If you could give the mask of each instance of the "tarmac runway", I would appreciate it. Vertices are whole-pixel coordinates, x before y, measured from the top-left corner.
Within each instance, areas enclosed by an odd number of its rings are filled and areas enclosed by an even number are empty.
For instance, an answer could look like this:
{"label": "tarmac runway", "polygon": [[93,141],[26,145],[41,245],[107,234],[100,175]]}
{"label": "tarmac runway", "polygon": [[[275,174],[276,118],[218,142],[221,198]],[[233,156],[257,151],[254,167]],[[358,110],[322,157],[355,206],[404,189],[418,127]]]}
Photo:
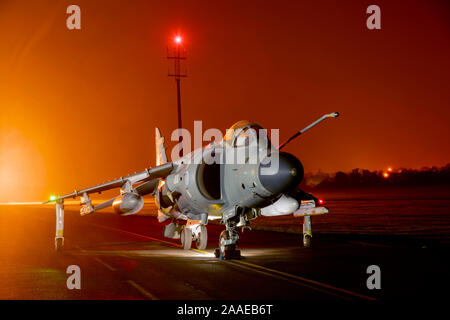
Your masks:
{"label": "tarmac runway", "polygon": [[[55,211],[53,206],[0,206],[0,299],[84,299],[219,300],[225,299],[240,300],[382,300],[439,298],[449,283],[448,245],[417,239],[408,239],[392,237],[375,237],[352,234],[345,235],[321,233],[313,234],[313,247],[302,248],[300,235],[277,232],[244,230],[239,245],[244,259],[227,261],[216,259],[213,252],[223,225],[208,225],[209,242],[206,251],[182,250],[177,240],[163,239],[162,226],[153,216],[140,215],[121,217],[109,212],[99,212],[82,218],[75,207],[67,206],[65,214],[65,245],[61,252],[54,251]],[[368,290],[366,282],[368,277],[367,268],[371,265],[378,265],[381,271],[381,289]],[[68,289],[66,283],[68,276],[66,269],[72,265],[80,266],[81,273],[81,289]]]}

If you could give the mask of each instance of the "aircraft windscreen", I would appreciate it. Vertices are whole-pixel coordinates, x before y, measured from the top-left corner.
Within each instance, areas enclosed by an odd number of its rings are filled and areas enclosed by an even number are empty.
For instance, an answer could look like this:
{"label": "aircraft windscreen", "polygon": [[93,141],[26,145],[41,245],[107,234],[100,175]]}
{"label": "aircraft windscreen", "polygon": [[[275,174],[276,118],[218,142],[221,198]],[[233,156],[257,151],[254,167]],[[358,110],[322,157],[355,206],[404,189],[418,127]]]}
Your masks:
{"label": "aircraft windscreen", "polygon": [[[248,146],[255,141],[259,142],[262,128],[259,124],[245,120],[243,120],[236,123],[228,129],[224,140],[233,147],[237,147]],[[267,138],[268,145],[270,146],[270,142]]]}

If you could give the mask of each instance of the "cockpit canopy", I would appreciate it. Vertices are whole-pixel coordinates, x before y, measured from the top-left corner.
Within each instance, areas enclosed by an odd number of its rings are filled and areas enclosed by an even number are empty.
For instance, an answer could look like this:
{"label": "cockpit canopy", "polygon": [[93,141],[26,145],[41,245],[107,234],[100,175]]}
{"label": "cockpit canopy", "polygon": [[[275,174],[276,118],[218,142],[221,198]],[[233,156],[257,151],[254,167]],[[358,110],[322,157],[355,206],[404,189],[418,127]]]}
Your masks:
{"label": "cockpit canopy", "polygon": [[[224,141],[230,146],[235,147],[248,146],[256,140],[259,144],[260,137],[262,133],[260,130],[263,130],[263,127],[256,123],[246,120],[242,120],[237,122],[230,127],[227,131],[226,136],[225,134]],[[270,142],[267,137],[268,146]]]}

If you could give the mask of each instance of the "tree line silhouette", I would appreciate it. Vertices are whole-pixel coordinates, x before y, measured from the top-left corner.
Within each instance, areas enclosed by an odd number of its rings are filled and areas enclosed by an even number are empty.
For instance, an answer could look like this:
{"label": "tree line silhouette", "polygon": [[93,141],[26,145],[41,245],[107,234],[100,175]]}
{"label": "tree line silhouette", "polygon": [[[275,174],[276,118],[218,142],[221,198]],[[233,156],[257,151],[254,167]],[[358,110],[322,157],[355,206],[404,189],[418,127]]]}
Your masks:
{"label": "tree line silhouette", "polygon": [[419,186],[450,186],[450,163],[442,167],[424,167],[418,170],[414,169],[406,169],[402,168],[389,171],[372,171],[364,169],[355,168],[349,172],[344,172],[340,171],[333,174],[327,174],[319,171],[315,174],[305,174],[304,185],[310,188],[319,189],[352,188],[390,187]]}

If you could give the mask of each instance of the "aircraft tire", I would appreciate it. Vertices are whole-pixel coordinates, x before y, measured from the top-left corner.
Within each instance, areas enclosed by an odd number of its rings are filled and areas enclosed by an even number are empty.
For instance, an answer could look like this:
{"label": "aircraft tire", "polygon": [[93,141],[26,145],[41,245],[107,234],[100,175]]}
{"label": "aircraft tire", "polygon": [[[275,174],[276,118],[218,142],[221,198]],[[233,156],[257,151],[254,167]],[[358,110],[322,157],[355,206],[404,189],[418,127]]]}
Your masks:
{"label": "aircraft tire", "polygon": [[229,239],[229,235],[227,230],[223,230],[220,235],[219,240],[219,248],[220,258],[223,259],[224,259],[226,255],[226,251],[230,249],[228,248],[231,246],[225,245],[222,242]]}
{"label": "aircraft tire", "polygon": [[187,228],[185,227],[182,232],[182,237],[181,237],[184,251],[185,250],[189,250],[191,249],[192,241],[192,230],[189,228]]}
{"label": "aircraft tire", "polygon": [[63,239],[61,238],[56,238],[55,241],[55,249],[56,251],[60,251],[62,249],[63,245]]}
{"label": "aircraft tire", "polygon": [[207,246],[208,236],[207,229],[205,225],[201,225],[200,228],[201,228],[199,234],[198,238],[196,241],[196,247],[200,250],[205,250]]}
{"label": "aircraft tire", "polygon": [[309,235],[304,235],[303,240],[304,247],[308,248],[311,247],[312,243],[312,237]]}

